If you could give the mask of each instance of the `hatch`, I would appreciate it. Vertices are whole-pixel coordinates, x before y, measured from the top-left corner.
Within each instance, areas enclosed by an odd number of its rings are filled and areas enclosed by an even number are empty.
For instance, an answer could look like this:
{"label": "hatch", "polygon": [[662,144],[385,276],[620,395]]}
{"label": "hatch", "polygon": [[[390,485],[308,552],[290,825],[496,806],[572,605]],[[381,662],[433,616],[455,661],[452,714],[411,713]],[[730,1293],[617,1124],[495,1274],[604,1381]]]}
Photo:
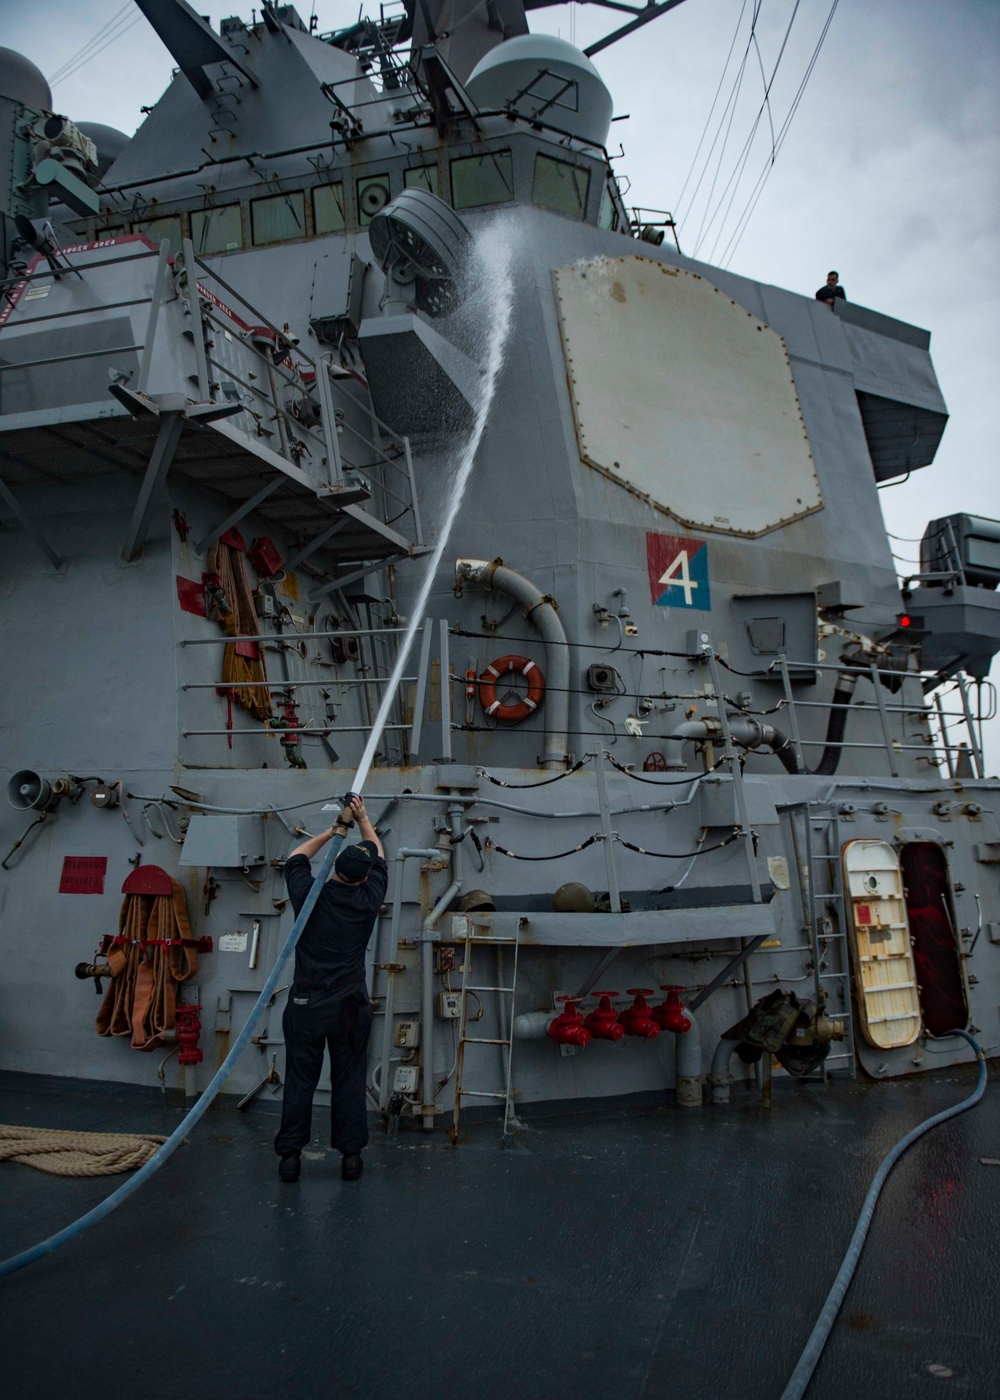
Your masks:
{"label": "hatch", "polygon": [[919,1002],[924,1026],[933,1035],[942,1035],[967,1026],[969,1011],[953,907],[953,900],[946,855],[940,844],[933,841],[913,841],[904,843],[900,851],[900,863],[904,881],[905,906],[912,937],[913,953],[917,973]]}
{"label": "hatch", "polygon": [[845,900],[849,913],[851,955],[854,966],[859,1019],[862,1032],[868,1043],[883,1050],[911,1045],[921,1031],[921,1018],[915,963],[912,951],[899,857],[885,840],[859,839],[845,843],[842,852]]}

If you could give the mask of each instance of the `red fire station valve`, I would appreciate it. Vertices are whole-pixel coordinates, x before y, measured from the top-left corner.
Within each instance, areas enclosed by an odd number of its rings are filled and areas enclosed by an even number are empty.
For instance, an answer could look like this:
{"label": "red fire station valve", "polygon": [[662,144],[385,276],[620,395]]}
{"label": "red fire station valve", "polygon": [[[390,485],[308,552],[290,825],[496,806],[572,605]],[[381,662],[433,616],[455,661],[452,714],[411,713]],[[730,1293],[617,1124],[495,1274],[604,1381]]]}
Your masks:
{"label": "red fire station valve", "polygon": [[643,1038],[654,1038],[660,1034],[660,1026],[652,1017],[652,1012],[646,999],[647,995],[652,995],[654,989],[646,988],[628,989],[628,994],[634,997],[632,1005],[621,1012],[618,1018],[619,1022],[624,1028],[626,1034]]}
{"label": "red fire station valve", "polygon": [[563,1011],[549,1023],[546,1034],[559,1044],[581,1047],[588,1045],[591,1039],[591,1031],[585,1027],[583,1018],[579,1012],[576,1001],[567,996],[561,996],[556,999],[565,1003]]}
{"label": "red fire station valve", "polygon": [[601,999],[599,1005],[584,1019],[584,1024],[594,1038],[611,1040],[617,1042],[624,1041],[625,1029],[618,1021],[617,1016],[610,999],[619,995],[616,991],[595,992]]}
{"label": "red fire station valve", "polygon": [[662,1030],[677,1033],[685,1033],[690,1031],[692,1023],[691,1018],[682,1003],[681,996],[687,989],[681,986],[663,984],[660,988],[667,993],[665,1000],[653,1010],[652,1015]]}
{"label": "red fire station valve", "polygon": [[176,1008],[176,1034],[180,1049],[178,1055],[178,1065],[192,1065],[202,1062],[203,1052],[198,1046],[201,1030],[201,1023],[198,1014],[203,1007],[195,1004],[179,1004]]}

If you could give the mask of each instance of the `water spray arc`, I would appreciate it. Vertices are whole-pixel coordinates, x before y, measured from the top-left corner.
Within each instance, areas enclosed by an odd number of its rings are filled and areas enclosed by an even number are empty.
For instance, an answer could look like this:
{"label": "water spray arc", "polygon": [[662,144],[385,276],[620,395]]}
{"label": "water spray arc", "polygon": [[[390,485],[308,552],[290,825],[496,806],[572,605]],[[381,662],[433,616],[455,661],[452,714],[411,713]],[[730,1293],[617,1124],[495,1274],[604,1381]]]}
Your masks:
{"label": "water spray arc", "polygon": [[[488,277],[493,291],[491,322],[486,332],[487,352],[481,391],[472,429],[458,457],[450,501],[444,515],[435,546],[426,563],[424,576],[373,726],[350,790],[360,795],[393,704],[447,543],[461,504],[484,433],[502,366],[510,327],[513,291],[510,267],[510,249],[496,223],[485,229],[476,242],[469,276],[472,283]],[[132,1195],[162,1166],[207,1112],[251,1038],[259,1020],[277,990],[282,973],[292,955],[343,844],[344,837],[336,834],[326,846],[320,868],[308,895],[246,1021],[220,1068],[181,1123],[145,1164],[105,1200],[77,1220],[29,1249],[0,1262],[0,1279],[44,1258],[107,1216]]]}

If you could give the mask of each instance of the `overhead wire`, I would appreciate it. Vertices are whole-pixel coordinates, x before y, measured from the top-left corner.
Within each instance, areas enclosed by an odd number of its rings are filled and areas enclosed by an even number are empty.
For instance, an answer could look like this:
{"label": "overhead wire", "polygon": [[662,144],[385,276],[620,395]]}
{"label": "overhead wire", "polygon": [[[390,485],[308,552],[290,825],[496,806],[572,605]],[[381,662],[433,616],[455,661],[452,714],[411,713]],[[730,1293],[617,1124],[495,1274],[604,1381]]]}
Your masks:
{"label": "overhead wire", "polygon": [[[732,190],[708,258],[713,258],[741,182],[764,111],[769,109],[770,92],[782,61],[801,1],[796,0],[770,78],[766,83],[763,98],[734,169],[705,230],[706,238],[722,207],[728,191]],[[770,160],[772,165],[777,152],[773,140]],[[696,255],[705,239],[700,237],[695,249]]]}
{"label": "overhead wire", "polygon": [[729,267],[758,203],[775,162],[775,158],[782,146],[824,44],[840,0],[832,0],[831,7],[818,40],[790,108],[779,132],[775,150],[772,157],[766,164],[751,194],[749,201],[720,257],[720,266]]}
{"label": "overhead wire", "polygon": [[52,88],[73,76],[108,47],[115,42],[144,18],[141,12],[130,17],[128,13],[133,8],[130,2],[95,35],[93,39],[64,64],[50,79],[49,83]]}
{"label": "overhead wire", "polygon": [[722,89],[746,10],[747,0],[743,0],[736,26],[720,79],[703,130],[679,195],[675,203],[678,211],[678,219],[680,219],[684,196],[694,171]]}
{"label": "overhead wire", "polygon": [[700,247],[705,225],[705,220],[713,198],[733,123],[756,25],[762,5],[762,0],[756,0],[751,20],[751,29],[733,88],[720,120],[720,125],[706,159],[705,168],[692,196],[692,205],[696,199],[702,181],[707,173],[712,157],[725,123],[725,134],[716,167],[716,171],[707,197],[696,241],[695,251]]}

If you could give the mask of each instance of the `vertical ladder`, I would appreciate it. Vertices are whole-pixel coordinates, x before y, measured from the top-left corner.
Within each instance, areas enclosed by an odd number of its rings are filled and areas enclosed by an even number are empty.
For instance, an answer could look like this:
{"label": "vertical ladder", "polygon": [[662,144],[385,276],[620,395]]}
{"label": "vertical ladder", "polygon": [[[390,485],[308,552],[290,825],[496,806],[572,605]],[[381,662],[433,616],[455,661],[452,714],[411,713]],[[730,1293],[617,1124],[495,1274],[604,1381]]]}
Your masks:
{"label": "vertical ladder", "polygon": [[[449,1134],[452,1144],[458,1146],[462,1098],[501,1099],[504,1107],[501,1146],[512,1146],[511,1129],[514,1123],[512,1105],[512,1045],[514,1001],[516,989],[519,943],[517,937],[498,937],[474,932],[475,925],[469,923],[464,945],[463,977],[460,996],[459,1034],[456,1055],[453,1121]],[[465,1048],[472,1045],[499,1046],[503,1068],[503,1088],[496,1090],[470,1090],[463,1087]],[[468,1035],[468,1000],[470,992],[478,997],[495,993],[497,1000],[499,1036],[494,1037]],[[497,973],[495,984],[481,985],[471,981],[473,949],[479,946],[493,946],[497,951]],[[502,948],[513,945],[514,959],[510,986],[502,984]],[[509,1004],[504,1003],[504,997],[509,997]]]}
{"label": "vertical ladder", "polygon": [[823,1080],[828,1081],[830,1064],[835,1063],[852,1078],[856,1078],[855,1042],[846,910],[842,874],[840,819],[836,808],[831,806],[823,813],[805,806],[805,845],[809,884],[809,931],[812,948],[814,986],[817,997],[821,989],[827,992],[827,1015],[843,1015],[846,1034],[840,1050],[832,1050],[823,1062]]}

